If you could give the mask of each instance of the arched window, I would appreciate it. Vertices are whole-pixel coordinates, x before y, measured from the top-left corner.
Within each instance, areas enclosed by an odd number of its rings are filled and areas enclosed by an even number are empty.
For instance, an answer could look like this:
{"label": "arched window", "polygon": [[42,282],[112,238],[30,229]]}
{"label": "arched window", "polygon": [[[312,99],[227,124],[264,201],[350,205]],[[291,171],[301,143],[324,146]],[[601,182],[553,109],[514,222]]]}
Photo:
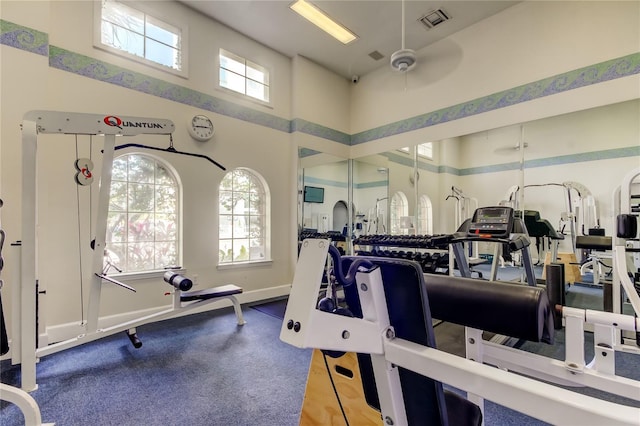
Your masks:
{"label": "arched window", "polygon": [[133,272],[162,270],[166,267],[180,265],[179,224],[180,184],[175,174],[163,161],[150,156],[136,153],[123,155],[114,159],[112,167],[112,180],[107,225],[106,243],[107,253],[105,260],[124,272]]}
{"label": "arched window", "polygon": [[406,196],[403,192],[399,191],[394,194],[391,198],[390,203],[390,234],[402,234],[401,223],[401,217],[408,216],[408,201]]}
{"label": "arched window", "polygon": [[245,168],[239,168],[228,172],[222,180],[219,189],[219,264],[227,264],[251,262],[270,260],[269,245],[269,224],[270,198],[268,188],[263,178],[255,172]]}
{"label": "arched window", "polygon": [[433,235],[433,222],[432,203],[430,199],[427,195],[421,195],[420,198],[420,216],[419,214],[420,222],[419,220],[420,227],[418,231],[420,234],[427,235]]}

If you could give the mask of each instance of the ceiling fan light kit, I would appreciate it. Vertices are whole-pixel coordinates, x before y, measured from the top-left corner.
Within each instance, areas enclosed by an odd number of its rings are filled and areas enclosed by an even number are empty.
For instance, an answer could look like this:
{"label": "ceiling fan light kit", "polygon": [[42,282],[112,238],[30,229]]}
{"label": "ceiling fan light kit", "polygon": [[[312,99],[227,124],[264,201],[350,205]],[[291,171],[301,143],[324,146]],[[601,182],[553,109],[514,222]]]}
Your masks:
{"label": "ceiling fan light kit", "polygon": [[411,49],[402,49],[395,52],[391,55],[390,62],[392,69],[401,72],[407,72],[414,68],[417,63],[416,52]]}

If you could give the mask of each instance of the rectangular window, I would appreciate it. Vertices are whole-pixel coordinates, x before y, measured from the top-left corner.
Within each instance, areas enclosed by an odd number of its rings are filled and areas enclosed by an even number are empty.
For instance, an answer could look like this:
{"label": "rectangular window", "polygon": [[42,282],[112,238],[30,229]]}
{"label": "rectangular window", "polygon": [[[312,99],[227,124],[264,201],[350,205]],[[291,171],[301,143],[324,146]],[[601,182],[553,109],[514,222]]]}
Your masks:
{"label": "rectangular window", "polygon": [[[417,145],[418,151],[418,156],[424,158],[433,159],[433,146],[432,142],[429,142]],[[409,154],[413,153],[412,147],[404,147],[399,149],[399,151]]]}
{"label": "rectangular window", "polygon": [[220,48],[219,61],[219,86],[237,92],[258,100],[268,103],[270,99],[269,74],[268,69]]}
{"label": "rectangular window", "polygon": [[96,46],[128,58],[186,77],[186,62],[183,52],[186,51],[183,30],[176,26],[141,11],[112,0],[104,0],[98,3],[100,10],[96,19],[99,29],[96,33],[95,42]]}

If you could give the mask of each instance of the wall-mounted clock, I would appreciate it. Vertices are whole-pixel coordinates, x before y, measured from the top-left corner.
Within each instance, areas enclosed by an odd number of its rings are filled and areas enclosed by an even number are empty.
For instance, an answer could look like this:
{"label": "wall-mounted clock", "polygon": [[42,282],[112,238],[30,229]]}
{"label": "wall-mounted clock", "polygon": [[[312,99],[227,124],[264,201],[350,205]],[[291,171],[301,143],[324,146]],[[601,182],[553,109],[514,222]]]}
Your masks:
{"label": "wall-mounted clock", "polygon": [[195,139],[199,141],[207,141],[213,137],[215,131],[213,123],[211,119],[206,116],[202,115],[196,115],[188,122],[188,129],[191,136]]}

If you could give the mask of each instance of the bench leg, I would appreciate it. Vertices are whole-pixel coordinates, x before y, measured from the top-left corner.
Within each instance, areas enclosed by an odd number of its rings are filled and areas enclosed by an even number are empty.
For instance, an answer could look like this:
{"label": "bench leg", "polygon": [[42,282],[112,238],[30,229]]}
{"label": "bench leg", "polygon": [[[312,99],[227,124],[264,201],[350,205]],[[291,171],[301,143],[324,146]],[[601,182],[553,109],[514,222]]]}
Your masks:
{"label": "bench leg", "polygon": [[243,317],[241,306],[236,297],[232,295],[226,297],[232,302],[237,319],[237,323],[238,325],[242,325],[246,324],[246,322]]}

